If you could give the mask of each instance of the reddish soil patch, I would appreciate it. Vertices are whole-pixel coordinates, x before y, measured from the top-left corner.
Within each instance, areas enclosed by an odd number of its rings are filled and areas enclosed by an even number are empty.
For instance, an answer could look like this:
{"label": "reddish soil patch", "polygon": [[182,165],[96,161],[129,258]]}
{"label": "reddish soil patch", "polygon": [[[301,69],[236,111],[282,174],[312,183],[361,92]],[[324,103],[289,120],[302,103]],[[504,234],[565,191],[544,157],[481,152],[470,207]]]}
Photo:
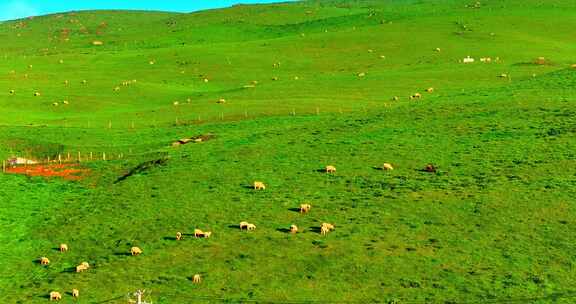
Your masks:
{"label": "reddish soil patch", "polygon": [[40,176],[48,178],[56,177],[60,177],[67,180],[82,180],[89,171],[88,169],[83,169],[77,164],[45,164],[43,165],[37,165],[19,166],[9,167],[6,169],[6,173],[13,174],[21,174],[31,176]]}

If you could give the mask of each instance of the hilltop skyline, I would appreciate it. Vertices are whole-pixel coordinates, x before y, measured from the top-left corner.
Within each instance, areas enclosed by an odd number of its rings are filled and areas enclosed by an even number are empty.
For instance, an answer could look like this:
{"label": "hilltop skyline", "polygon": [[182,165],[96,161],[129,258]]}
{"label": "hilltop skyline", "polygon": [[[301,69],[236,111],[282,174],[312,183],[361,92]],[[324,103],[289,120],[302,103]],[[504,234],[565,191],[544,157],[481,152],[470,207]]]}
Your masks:
{"label": "hilltop skyline", "polygon": [[228,7],[237,4],[252,4],[282,2],[295,1],[293,0],[205,0],[183,1],[156,1],[146,0],[142,1],[128,0],[120,2],[107,0],[103,1],[96,0],[76,1],[67,0],[57,1],[21,0],[0,0],[0,21],[4,21],[43,15],[70,11],[87,10],[117,9],[120,10],[147,10],[177,12],[185,13],[202,10]]}

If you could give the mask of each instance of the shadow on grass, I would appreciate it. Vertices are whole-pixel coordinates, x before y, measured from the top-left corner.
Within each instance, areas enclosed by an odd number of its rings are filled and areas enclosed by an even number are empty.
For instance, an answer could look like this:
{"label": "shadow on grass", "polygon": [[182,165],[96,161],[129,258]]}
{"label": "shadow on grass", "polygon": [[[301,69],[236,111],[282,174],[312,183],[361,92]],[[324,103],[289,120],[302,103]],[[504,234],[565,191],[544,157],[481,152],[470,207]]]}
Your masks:
{"label": "shadow on grass", "polygon": [[234,224],[232,225],[228,225],[228,228],[234,229],[241,230],[238,224]]}
{"label": "shadow on grass", "polygon": [[284,233],[290,233],[290,229],[286,228],[277,228],[276,231]]}
{"label": "shadow on grass", "polygon": [[61,273],[74,273],[76,272],[76,268],[74,267],[68,267],[61,271]]}
{"label": "shadow on grass", "polygon": [[289,211],[296,212],[300,213],[300,208],[288,208]]}
{"label": "shadow on grass", "polygon": [[119,256],[132,256],[132,254],[128,252],[117,252],[115,253],[114,254],[114,255]]}
{"label": "shadow on grass", "polygon": [[319,227],[311,227],[310,226],[309,231],[317,233],[321,233],[321,227],[317,226]]}
{"label": "shadow on grass", "polygon": [[[176,241],[177,240],[176,237],[163,237],[164,240]],[[181,234],[184,235],[193,235],[191,234]]]}

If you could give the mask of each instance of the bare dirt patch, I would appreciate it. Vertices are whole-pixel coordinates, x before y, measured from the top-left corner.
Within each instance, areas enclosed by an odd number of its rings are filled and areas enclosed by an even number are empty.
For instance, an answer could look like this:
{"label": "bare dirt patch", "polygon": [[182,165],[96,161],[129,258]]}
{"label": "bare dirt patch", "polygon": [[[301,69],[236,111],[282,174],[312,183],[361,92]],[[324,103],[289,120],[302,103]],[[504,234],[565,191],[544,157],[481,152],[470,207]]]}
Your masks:
{"label": "bare dirt patch", "polygon": [[39,176],[47,178],[53,178],[57,177],[62,178],[66,180],[80,180],[86,177],[89,172],[89,170],[81,167],[79,164],[42,164],[40,165],[14,166],[6,168],[6,173],[11,174],[18,174],[30,176]]}

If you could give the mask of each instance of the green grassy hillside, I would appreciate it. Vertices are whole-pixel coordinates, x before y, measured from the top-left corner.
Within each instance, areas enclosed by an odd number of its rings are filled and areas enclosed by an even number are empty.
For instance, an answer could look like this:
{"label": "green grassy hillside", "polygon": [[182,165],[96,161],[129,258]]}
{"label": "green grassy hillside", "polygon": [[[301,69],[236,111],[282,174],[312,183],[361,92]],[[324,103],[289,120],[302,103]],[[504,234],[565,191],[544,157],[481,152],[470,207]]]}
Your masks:
{"label": "green grassy hillside", "polygon": [[[127,303],[127,294],[139,289],[149,290],[153,303],[275,302],[294,303],[573,303],[576,290],[574,243],[576,181],[575,152],[576,55],[572,30],[576,25],[576,5],[570,1],[482,1],[477,8],[474,1],[356,0],[322,0],[264,5],[245,5],[188,14],[115,11],[95,11],[59,14],[0,23],[0,158],[23,156],[41,160],[68,154],[109,158],[82,163],[91,173],[81,181],[0,174],[0,294],[6,303],[46,303],[52,289],[64,294],[63,303]],[[212,140],[173,147],[175,139],[213,133]],[[147,161],[166,161],[119,181],[119,177]],[[213,232],[211,239],[197,239],[190,235],[197,228]],[[318,229],[323,222],[334,223],[336,230],[323,237]],[[238,222],[248,221],[258,226],[254,232],[239,231]],[[85,260],[92,266],[88,272],[75,273],[72,268]],[[313,205],[310,214],[301,215],[296,210],[304,201]],[[266,182],[267,190],[255,191],[249,187],[255,180]],[[436,174],[421,171],[428,162],[438,166]],[[129,256],[131,246],[139,246],[145,253],[135,257]],[[320,172],[327,164],[337,166],[336,174]],[[61,242],[69,245],[70,251],[62,254],[56,249]],[[44,255],[52,261],[48,267],[36,263]],[[394,165],[394,171],[379,170],[385,161]],[[294,223],[301,231],[294,236],[286,231]],[[459,62],[468,55],[477,59],[472,65]],[[203,282],[193,285],[191,277],[201,273]],[[78,301],[65,293],[79,288]],[[183,240],[175,241],[176,231],[186,233]],[[480,63],[479,57],[492,57],[492,63]],[[421,99],[408,99],[416,92],[423,94]],[[545,57],[545,64],[535,64],[537,57]]]}

